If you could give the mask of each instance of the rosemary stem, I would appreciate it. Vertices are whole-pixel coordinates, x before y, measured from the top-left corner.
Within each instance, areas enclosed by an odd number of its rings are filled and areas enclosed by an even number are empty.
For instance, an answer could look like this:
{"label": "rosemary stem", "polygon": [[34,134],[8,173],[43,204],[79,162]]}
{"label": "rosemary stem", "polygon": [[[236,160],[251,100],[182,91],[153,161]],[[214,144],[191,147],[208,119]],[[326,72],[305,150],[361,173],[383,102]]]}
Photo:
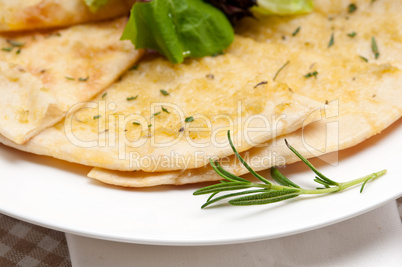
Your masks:
{"label": "rosemary stem", "polygon": [[378,172],[367,175],[347,182],[341,183],[340,182],[338,186],[330,187],[331,188],[313,190],[301,189],[301,194],[322,194],[340,191],[361,183],[365,182],[367,180],[371,180],[379,177],[383,175],[387,172],[387,170],[383,170]]}
{"label": "rosemary stem", "polygon": [[355,185],[358,184],[362,183],[367,180],[370,180],[375,179],[385,174],[386,174],[387,170],[383,170],[381,171],[367,175],[362,177],[348,182],[342,183],[339,184],[341,190],[342,190]]}

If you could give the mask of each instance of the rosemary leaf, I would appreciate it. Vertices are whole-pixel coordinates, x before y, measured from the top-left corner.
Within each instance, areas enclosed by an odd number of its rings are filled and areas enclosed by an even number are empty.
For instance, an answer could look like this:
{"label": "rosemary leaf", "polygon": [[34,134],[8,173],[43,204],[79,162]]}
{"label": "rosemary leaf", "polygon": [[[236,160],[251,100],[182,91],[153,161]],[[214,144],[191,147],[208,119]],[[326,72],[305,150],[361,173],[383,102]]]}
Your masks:
{"label": "rosemary leaf", "polygon": [[370,178],[366,180],[362,185],[360,191],[360,193],[362,193],[366,184],[370,179]]}
{"label": "rosemary leaf", "polygon": [[286,139],[285,138],[285,143],[288,148],[300,159],[315,173],[316,173],[318,177],[319,177],[330,185],[340,185],[336,182],[331,180],[325,176],[320,172],[305,158],[291,146],[288,143]]}
{"label": "rosemary leaf", "polygon": [[325,188],[329,188],[329,185],[324,181],[318,178],[315,178],[314,181],[325,186]]}
{"label": "rosemary leaf", "polygon": [[241,182],[249,182],[249,181],[243,178],[242,178],[230,173],[224,169],[223,168],[217,161],[216,163],[215,163],[218,170],[225,175],[225,177],[231,178],[233,180]]}
{"label": "rosemary leaf", "polygon": [[300,191],[297,189],[285,189],[283,190],[272,191],[265,193],[255,194],[237,198],[229,201],[228,200],[229,204],[234,205],[240,206],[240,205],[244,206],[245,205],[260,205],[278,202],[281,201],[296,197],[300,195]]}
{"label": "rosemary leaf", "polygon": [[266,179],[254,171],[248,164],[240,155],[235,148],[232,141],[230,137],[230,131],[227,132],[229,143],[236,156],[247,170],[255,177],[264,183],[270,185],[271,183]]}
{"label": "rosemary leaf", "polygon": [[[223,173],[221,171],[218,167],[215,162],[214,162],[210,159],[209,158],[210,164],[216,173],[223,178],[229,181],[235,182],[239,181],[239,180],[231,178],[229,175],[229,177],[227,176]],[[243,182],[250,182],[244,179],[246,181],[240,181]]]}
{"label": "rosemary leaf", "polygon": [[[215,195],[219,193],[220,192],[214,192],[216,193],[212,193],[209,198],[208,198],[206,202],[208,203],[209,201],[210,203],[210,201]],[[206,203],[203,205],[204,207]]]}
{"label": "rosemary leaf", "polygon": [[228,194],[218,197],[217,197],[214,199],[211,198],[216,195],[218,192],[213,193],[207,201],[200,207],[203,208],[204,208],[216,202],[226,198],[244,195],[267,192],[267,189],[261,189],[257,190],[248,190],[235,193]]}
{"label": "rosemary leaf", "polygon": [[194,192],[193,195],[199,195],[212,193],[225,191],[229,191],[242,189],[246,189],[254,186],[256,184],[241,182],[232,182],[230,183],[222,183],[209,186],[200,189]]}
{"label": "rosemary leaf", "polygon": [[295,187],[295,188],[299,188],[301,187],[291,181],[281,173],[279,171],[276,167],[272,167],[270,171],[270,173],[273,179],[279,184],[286,186]]}

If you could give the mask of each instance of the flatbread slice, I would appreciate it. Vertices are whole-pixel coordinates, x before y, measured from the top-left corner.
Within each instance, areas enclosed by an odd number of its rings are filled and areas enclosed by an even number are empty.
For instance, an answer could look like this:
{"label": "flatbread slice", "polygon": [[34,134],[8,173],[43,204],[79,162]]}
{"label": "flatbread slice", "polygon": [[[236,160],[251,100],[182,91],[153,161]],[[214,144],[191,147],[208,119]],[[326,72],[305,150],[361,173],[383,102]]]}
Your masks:
{"label": "flatbread slice", "polygon": [[1,113],[0,118],[0,133],[9,139],[19,144],[24,143],[44,129],[53,125],[64,117],[65,113],[78,103],[88,100],[107,87],[138,60],[143,53],[134,49],[131,43],[119,40],[127,19],[121,18],[116,20],[95,24],[80,25],[54,32],[0,35],[0,69],[0,91],[3,96],[0,102]]}
{"label": "flatbread slice", "polygon": [[[277,81],[286,82],[293,91],[310,97],[324,104],[321,119],[295,132],[268,142],[261,146],[242,153],[242,155],[255,170],[263,170],[275,165],[291,164],[299,159],[285,146],[284,138],[303,155],[308,158],[316,157],[353,146],[380,132],[399,119],[402,115],[402,56],[400,52],[402,47],[402,24],[400,18],[401,6],[393,0],[379,2],[355,1],[359,9],[350,15],[347,9],[349,2],[339,1],[315,1],[316,10],[313,14],[289,18],[272,17],[246,21],[239,29],[239,33],[250,38],[238,38],[228,51],[249,64],[250,68],[257,69],[269,76],[274,74],[289,59],[289,63],[276,77]],[[149,173],[139,172],[119,172],[95,168],[87,175],[103,182],[122,186],[139,187],[163,184],[182,184],[217,180],[221,178],[208,166],[203,168],[178,172],[153,175]],[[229,171],[237,175],[242,175],[248,171],[232,156],[222,160],[222,165]],[[377,59],[372,45],[373,36],[381,55]],[[329,47],[332,33],[334,34],[334,43]],[[299,26],[298,35],[292,35]],[[357,34],[349,36],[353,31]]]}
{"label": "flatbread slice", "polygon": [[221,158],[232,154],[226,135],[227,130],[232,130],[234,141],[241,152],[277,136],[292,132],[314,119],[314,110],[319,106],[318,102],[291,92],[285,84],[267,81],[269,76],[262,75],[234,56],[228,53],[220,56],[188,60],[185,64],[175,65],[162,58],[154,58],[144,59],[137,69],[130,71],[103,93],[85,106],[68,114],[65,121],[39,134],[23,145],[17,146],[2,138],[1,142],[29,152],[46,155],[87,165],[119,170],[142,170],[150,172],[202,167],[207,164],[209,158]]}
{"label": "flatbread slice", "polygon": [[107,4],[99,9],[95,12],[90,10],[86,5],[84,0],[71,0],[67,1],[47,0],[0,0],[0,31],[22,31],[49,28],[61,27],[88,22],[114,18],[128,14],[131,6],[134,1],[126,0],[109,0]]}
{"label": "flatbread slice", "polygon": [[0,61],[0,93],[2,96],[0,99],[0,106],[2,110],[0,121],[0,131],[6,137],[16,142],[22,142],[34,135],[45,127],[50,126],[58,122],[62,118],[64,113],[58,106],[56,98],[44,87],[42,82],[35,76],[27,72],[21,72],[21,67],[4,61]]}

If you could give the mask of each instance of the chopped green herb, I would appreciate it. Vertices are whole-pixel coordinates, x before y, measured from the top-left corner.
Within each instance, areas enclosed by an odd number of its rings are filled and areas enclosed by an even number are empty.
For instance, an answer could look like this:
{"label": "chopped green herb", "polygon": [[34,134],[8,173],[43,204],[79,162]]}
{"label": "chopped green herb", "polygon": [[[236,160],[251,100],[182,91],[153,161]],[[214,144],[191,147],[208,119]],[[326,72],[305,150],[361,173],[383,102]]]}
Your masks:
{"label": "chopped green herb", "polygon": [[2,51],[9,52],[11,52],[13,49],[13,47],[5,47],[7,48],[2,48]]}
{"label": "chopped green herb", "polygon": [[106,91],[102,96],[101,98],[102,98],[106,97],[107,93]]}
{"label": "chopped green herb", "polygon": [[375,38],[376,37],[372,37],[371,42],[372,40],[372,50],[375,56],[375,60],[376,58],[377,60],[380,55],[377,44]]}
{"label": "chopped green herb", "polygon": [[359,55],[360,58],[366,62],[368,62],[368,59],[364,57]]}
{"label": "chopped green herb", "polygon": [[262,81],[260,82],[253,87],[256,88],[261,85],[268,84],[268,81]]}
{"label": "chopped green herb", "polygon": [[151,118],[157,116],[161,114],[161,111],[157,112],[153,114],[152,114]]}
{"label": "chopped green herb", "polygon": [[21,49],[18,49],[16,52],[16,54],[20,54],[21,53]]}
{"label": "chopped green herb", "polygon": [[160,89],[161,94],[165,96],[168,96],[169,94],[166,90],[162,89]]}
{"label": "chopped green herb", "polygon": [[80,77],[78,80],[78,81],[83,82],[88,81],[89,77],[89,76],[85,77],[86,78]]}
{"label": "chopped green herb", "polygon": [[170,114],[170,113],[167,109],[162,106],[162,111],[166,113]]}
{"label": "chopped green herb", "polygon": [[76,80],[74,78],[66,76],[65,78],[68,80]]}
{"label": "chopped green herb", "polygon": [[148,128],[152,127],[152,124],[150,124],[149,123]]}
{"label": "chopped green herb", "polygon": [[302,27],[298,27],[292,34],[292,36],[296,36],[299,32],[301,28]]}
{"label": "chopped green herb", "polygon": [[101,115],[97,115],[92,118],[95,119],[93,120],[98,119],[102,116]]}
{"label": "chopped green herb", "polygon": [[26,44],[21,42],[11,40],[7,40],[7,44],[8,43],[14,47],[22,47]]}
{"label": "chopped green herb", "polygon": [[185,117],[185,122],[188,123],[195,121],[194,120],[193,116],[191,116],[186,118]]}
{"label": "chopped green herb", "polygon": [[350,5],[349,3],[348,9],[348,13],[352,13],[356,11],[357,9],[357,7],[355,3],[351,3]]}
{"label": "chopped green herb", "polygon": [[328,46],[328,48],[334,45],[334,33],[332,33],[331,36]]}
{"label": "chopped green herb", "polygon": [[136,100],[138,97],[138,95],[134,96],[128,97],[125,99],[128,101]]}
{"label": "chopped green herb", "polygon": [[315,76],[313,77],[317,78],[318,72],[316,71],[312,72],[311,72],[303,76],[306,78],[309,78]]}
{"label": "chopped green herb", "polygon": [[352,33],[348,33],[347,36],[351,38],[353,38],[358,34],[355,32],[350,32]]}
{"label": "chopped green herb", "polygon": [[289,59],[285,64],[280,67],[276,73],[273,78],[273,80],[274,82],[280,72],[290,63]]}
{"label": "chopped green herb", "polygon": [[139,126],[140,124],[141,126],[141,124],[137,122],[134,122],[131,124]]}
{"label": "chopped green herb", "polygon": [[138,69],[138,65],[135,65],[128,70],[137,70]]}

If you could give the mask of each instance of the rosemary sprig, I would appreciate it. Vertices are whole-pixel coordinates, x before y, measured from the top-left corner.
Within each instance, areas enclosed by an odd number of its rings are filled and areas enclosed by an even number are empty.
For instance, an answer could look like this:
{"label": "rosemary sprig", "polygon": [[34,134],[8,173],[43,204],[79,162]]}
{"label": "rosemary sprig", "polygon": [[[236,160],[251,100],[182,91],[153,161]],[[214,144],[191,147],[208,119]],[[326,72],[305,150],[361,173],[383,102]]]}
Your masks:
{"label": "rosemary sprig", "polygon": [[[338,192],[359,184],[362,184],[360,191],[361,194],[368,181],[375,179],[385,174],[386,170],[381,171],[367,175],[357,179],[342,183],[336,182],[330,179],[317,170],[313,165],[285,140],[287,147],[316,174],[314,181],[325,188],[309,189],[302,188],[283,175],[276,167],[272,167],[270,172],[272,177],[278,184],[274,184],[254,171],[240,155],[234,146],[230,136],[230,132],[228,130],[228,139],[233,152],[247,170],[263,183],[256,183],[235,175],[227,171],[217,162],[210,160],[210,163],[215,172],[223,178],[219,183],[202,188],[192,193],[196,195],[211,194],[207,201],[200,208],[204,208],[214,203],[224,199],[230,198],[228,203],[232,205],[242,206],[253,205],[260,205],[278,202],[297,197],[301,195],[318,194],[324,194]],[[220,192],[237,191],[222,195],[217,196]]]}

